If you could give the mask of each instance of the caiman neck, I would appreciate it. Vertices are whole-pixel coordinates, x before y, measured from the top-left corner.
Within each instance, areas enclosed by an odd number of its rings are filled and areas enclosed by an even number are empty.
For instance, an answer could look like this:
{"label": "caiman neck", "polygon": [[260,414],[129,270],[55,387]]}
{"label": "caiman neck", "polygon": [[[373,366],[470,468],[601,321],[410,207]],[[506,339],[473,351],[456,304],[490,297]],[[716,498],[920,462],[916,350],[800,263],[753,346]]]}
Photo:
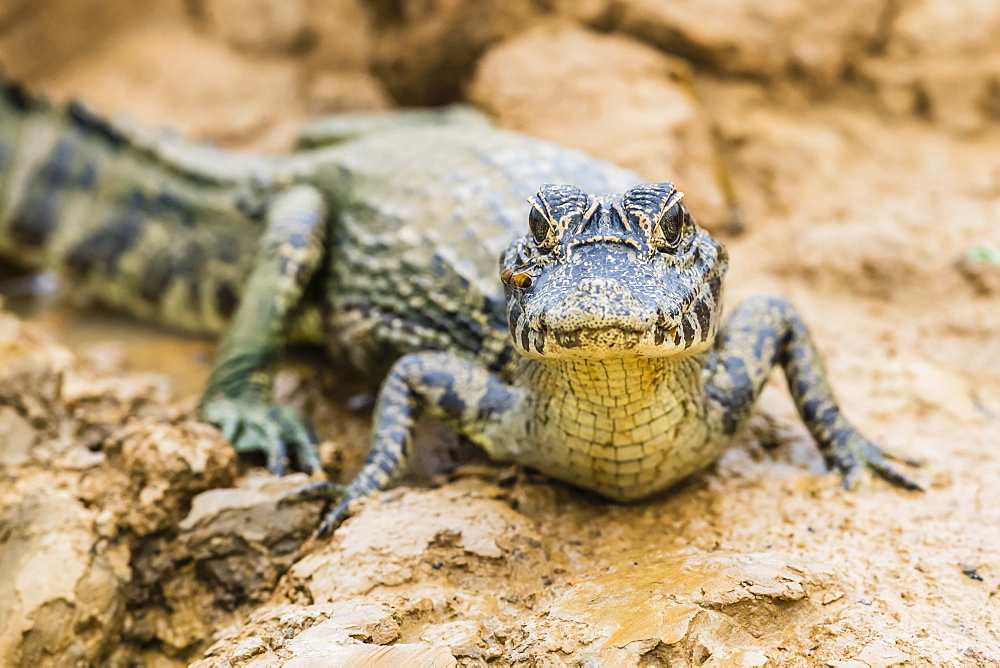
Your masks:
{"label": "caiman neck", "polygon": [[[563,359],[549,360],[521,358],[520,363],[520,377],[526,379],[538,394],[557,389],[562,393],[569,393],[599,404],[614,405],[627,394],[631,396],[652,394],[665,383],[675,387],[689,387],[700,383],[700,374],[703,364],[703,355],[692,356],[585,359]],[[683,384],[677,384],[678,377],[683,377]]]}

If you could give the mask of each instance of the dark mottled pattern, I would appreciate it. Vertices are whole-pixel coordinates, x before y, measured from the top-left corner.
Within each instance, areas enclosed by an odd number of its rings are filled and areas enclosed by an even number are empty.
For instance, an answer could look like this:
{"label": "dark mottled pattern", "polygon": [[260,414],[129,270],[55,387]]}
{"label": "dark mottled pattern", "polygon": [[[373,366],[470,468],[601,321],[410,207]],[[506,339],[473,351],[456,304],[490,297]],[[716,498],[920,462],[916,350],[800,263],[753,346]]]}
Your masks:
{"label": "dark mottled pattern", "polygon": [[219,239],[220,243],[213,249],[218,259],[222,262],[228,264],[236,264],[241,258],[239,252],[241,247],[237,239],[231,237],[231,235],[224,235]]}
{"label": "dark mottled pattern", "polygon": [[700,331],[706,331],[710,329],[712,317],[711,311],[709,307],[705,302],[699,301],[694,304],[693,311]]}
{"label": "dark mottled pattern", "polygon": [[535,240],[548,248],[562,234],[571,227],[579,224],[590,203],[590,197],[582,190],[576,186],[552,184],[542,186],[535,198],[531,201],[532,209],[529,213],[529,228]]}
{"label": "dark mottled pattern", "polygon": [[71,179],[75,150],[73,142],[63,138],[57,142],[51,152],[50,160],[43,168],[36,178],[55,190],[68,187]]}
{"label": "dark mottled pattern", "polygon": [[[181,254],[177,257],[173,267],[174,278],[190,276],[205,276],[205,268],[209,255],[209,250],[196,243],[189,243],[184,246]],[[185,281],[187,294],[189,303],[195,308],[200,304],[202,291],[208,287],[197,281]]]}
{"label": "dark mottled pattern", "polygon": [[686,319],[681,322],[681,326],[685,346],[690,346],[694,344],[696,333],[695,328],[693,323]]}
{"label": "dark mottled pattern", "polygon": [[[209,259],[206,249],[197,244],[191,242],[182,244],[163,253],[152,256],[147,262],[142,273],[138,277],[138,295],[152,305],[159,304],[168,290],[177,283],[184,284],[189,305],[195,309],[200,302],[204,286],[197,281],[187,280],[188,277],[205,275]],[[93,247],[79,251],[83,257],[92,257],[94,253]],[[235,302],[235,294],[233,300],[233,306]]]}
{"label": "dark mottled pattern", "polygon": [[421,379],[423,385],[428,388],[436,388],[442,390],[441,395],[437,402],[441,409],[445,412],[459,414],[464,411],[466,407],[466,402],[456,393],[456,380],[453,375],[440,371],[432,371],[428,373],[424,373]]}
{"label": "dark mottled pattern", "polygon": [[[714,355],[710,357],[706,368],[710,378],[724,378],[727,382],[725,387],[709,384],[706,388],[706,395],[714,404],[722,407],[720,414],[720,421],[723,432],[734,437],[745,422],[747,410],[752,407],[756,399],[756,389],[752,378],[743,359],[736,355]],[[733,345],[727,341],[724,330],[717,341],[717,347],[722,350],[733,349]]]}
{"label": "dark mottled pattern", "polygon": [[148,206],[149,214],[153,217],[171,216],[176,218],[182,228],[193,228],[196,224],[194,213],[177,194],[166,190],[161,190],[152,199]]}
{"label": "dark mottled pattern", "polygon": [[168,288],[175,273],[174,268],[174,258],[169,255],[157,255],[149,260],[139,283],[139,296],[150,304],[158,303],[166,289]]}
{"label": "dark mottled pattern", "polygon": [[0,78],[0,95],[5,103],[11,106],[16,110],[20,112],[27,112],[45,106],[37,99],[30,95],[24,87],[16,83],[7,81]]}
{"label": "dark mottled pattern", "polygon": [[84,276],[94,271],[100,270],[107,274],[116,273],[122,256],[137,244],[144,229],[143,220],[143,195],[137,191],[133,194],[130,206],[117,217],[108,221],[104,226],[70,250],[65,259],[66,266],[77,273]]}
{"label": "dark mottled pattern", "polygon": [[73,142],[67,139],[56,142],[47,161],[39,167],[31,181],[31,185],[21,207],[15,214],[10,224],[10,233],[17,240],[29,246],[43,246],[58,227],[58,200],[69,188],[77,186],[73,177],[73,162],[75,151]]}
{"label": "dark mottled pattern", "polygon": [[33,189],[25,199],[21,208],[11,220],[9,229],[12,238],[30,247],[38,247],[43,245],[57,228],[58,224],[56,200],[48,196],[46,192]]}
{"label": "dark mottled pattern", "polygon": [[115,149],[120,149],[128,145],[127,137],[116,127],[95,113],[83,104],[77,101],[71,101],[68,106],[68,115],[71,122],[77,129],[91,136],[99,137],[105,140]]}
{"label": "dark mottled pattern", "polygon": [[97,166],[91,162],[87,162],[82,165],[77,182],[80,189],[87,191],[93,191],[98,184],[99,174]]}
{"label": "dark mottled pattern", "polygon": [[494,376],[490,376],[485,393],[481,396],[477,406],[479,419],[486,419],[492,415],[505,413],[513,408],[514,400],[513,394],[510,390],[504,383]]}
{"label": "dark mottled pattern", "polygon": [[[631,225],[642,230],[650,242],[656,244],[658,240],[664,236],[657,228],[661,226],[668,220],[664,214],[679,202],[682,194],[675,190],[673,182],[665,182],[657,184],[648,184],[631,190],[622,197],[621,208],[625,213],[627,219]],[[679,211],[683,211],[683,207],[677,207]]]}
{"label": "dark mottled pattern", "polygon": [[215,308],[228,320],[235,311],[238,301],[237,292],[230,283],[222,282],[216,286],[215,301]]}

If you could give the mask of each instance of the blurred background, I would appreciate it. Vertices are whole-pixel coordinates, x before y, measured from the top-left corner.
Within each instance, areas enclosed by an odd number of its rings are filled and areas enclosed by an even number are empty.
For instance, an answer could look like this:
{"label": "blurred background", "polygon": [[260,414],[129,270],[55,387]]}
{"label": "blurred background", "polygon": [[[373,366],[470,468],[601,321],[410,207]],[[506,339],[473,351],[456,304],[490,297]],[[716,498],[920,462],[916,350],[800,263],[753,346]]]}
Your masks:
{"label": "blurred background", "polygon": [[[903,320],[938,333],[928,352],[954,370],[1000,373],[1000,350],[969,355],[968,337],[993,336],[995,322],[979,311],[997,296],[996,255],[1000,182],[1000,3],[977,0],[725,0],[664,2],[655,0],[203,0],[5,0],[0,6],[0,64],[8,75],[56,99],[79,98],[103,114],[128,116],[148,126],[172,128],[192,140],[269,153],[289,151],[302,121],[326,114],[462,102],[481,108],[502,126],[544,137],[635,169],[648,181],[677,181],[698,221],[729,242],[734,258],[730,296],[774,288],[806,303],[818,293],[825,308],[843,301],[852,315],[859,298],[906,314]],[[942,314],[924,309],[928,299],[955,309],[942,329]],[[850,337],[839,344],[865,350],[870,337]]]}

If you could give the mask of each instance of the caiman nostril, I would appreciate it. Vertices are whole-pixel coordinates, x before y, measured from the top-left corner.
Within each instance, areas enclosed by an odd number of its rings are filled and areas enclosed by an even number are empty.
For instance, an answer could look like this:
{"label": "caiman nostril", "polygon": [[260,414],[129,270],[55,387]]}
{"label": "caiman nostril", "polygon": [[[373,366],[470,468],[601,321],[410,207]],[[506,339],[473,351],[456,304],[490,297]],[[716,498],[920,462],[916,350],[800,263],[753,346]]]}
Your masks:
{"label": "caiman nostril", "polygon": [[625,286],[619,281],[614,279],[602,278],[591,278],[580,281],[577,285],[577,290],[591,294],[597,295],[606,294],[619,294],[625,292]]}

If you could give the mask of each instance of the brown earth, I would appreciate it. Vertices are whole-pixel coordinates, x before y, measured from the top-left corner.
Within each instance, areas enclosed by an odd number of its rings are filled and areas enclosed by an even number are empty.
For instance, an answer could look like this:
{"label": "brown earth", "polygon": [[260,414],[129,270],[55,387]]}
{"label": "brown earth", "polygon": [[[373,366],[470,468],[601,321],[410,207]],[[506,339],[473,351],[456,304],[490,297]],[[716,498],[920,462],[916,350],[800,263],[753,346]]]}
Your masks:
{"label": "brown earth", "polygon": [[[417,665],[1000,666],[1000,130],[1000,10],[975,0],[662,2],[631,0],[463,2],[270,0],[16,1],[0,4],[0,65],[55,97],[81,96],[106,113],[128,112],[147,124],[173,126],[189,136],[257,150],[284,151],[302,120],[317,113],[468,99],[510,127],[561,141],[633,167],[651,180],[675,177],[730,249],[729,302],[760,291],[792,297],[813,329],[844,408],[864,431],[895,452],[924,460],[925,493],[902,492],[878,480],[846,493],[823,467],[776,374],[751,429],[716,465],[659,498],[629,507],[605,503],[536,474],[475,459],[451,473],[419,477],[362,505],[329,542],[307,539],[321,509],[275,503],[304,477],[277,479],[238,461],[216,432],[189,419],[213,347],[109,315],[59,306],[23,320],[0,312],[0,660],[10,665]],[[326,440],[321,450],[330,475],[348,477],[365,455],[365,390],[294,360],[279,376],[279,395],[314,415]],[[425,461],[464,458],[430,430]]]}

